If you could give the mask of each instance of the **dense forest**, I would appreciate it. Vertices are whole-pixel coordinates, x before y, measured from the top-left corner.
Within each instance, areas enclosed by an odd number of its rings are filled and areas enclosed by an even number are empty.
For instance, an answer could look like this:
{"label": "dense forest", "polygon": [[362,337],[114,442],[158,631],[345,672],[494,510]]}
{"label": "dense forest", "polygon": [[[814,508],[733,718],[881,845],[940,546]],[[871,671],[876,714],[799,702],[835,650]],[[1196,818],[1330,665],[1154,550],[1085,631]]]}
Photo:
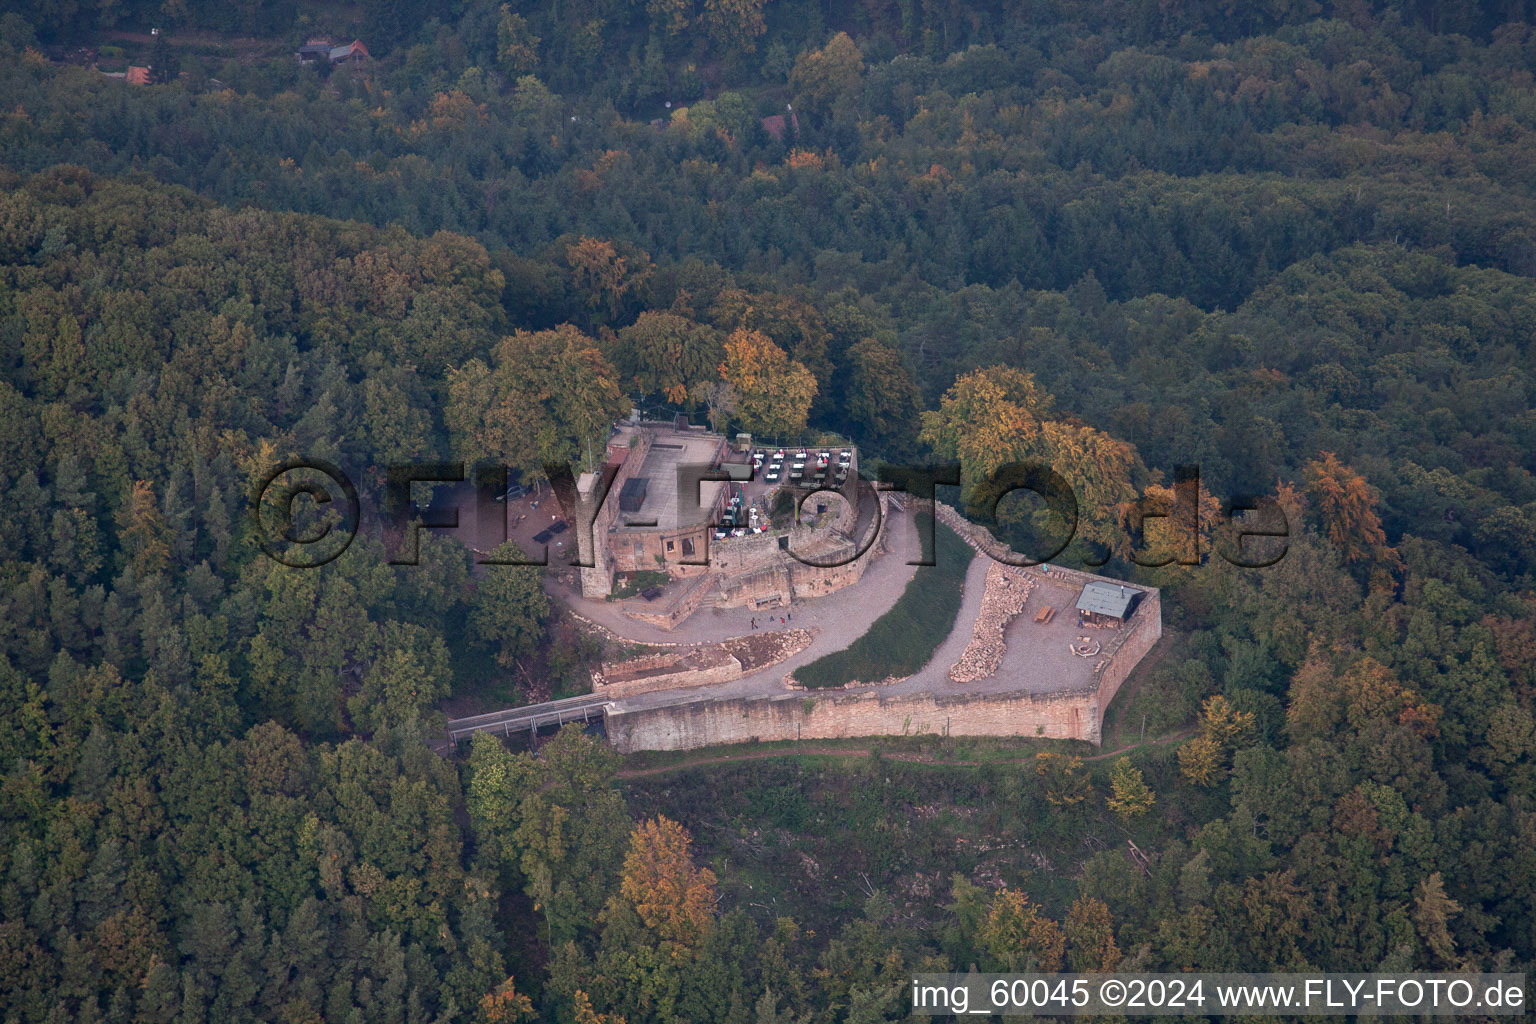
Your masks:
{"label": "dense forest", "polygon": [[[965,1],[694,0],[300,4],[0,1],[0,459],[0,879],[0,1017],[17,1021],[869,1022],[904,1018],[911,970],[1498,969],[1536,968],[1536,171],[1536,11],[1524,2],[1053,2],[1016,9]],[[535,569],[481,570],[457,541],[423,535],[420,566],[392,565],[377,523],[323,569],[292,570],[263,555],[251,518],[251,490],[277,461],[304,456],[354,468],[366,507],[383,507],[384,466],[397,460],[496,459],[529,474],[591,458],[589,443],[632,406],[782,437],[850,437],[871,462],[961,462],[963,506],[1022,544],[1050,518],[1031,506],[987,503],[997,466],[1043,459],[1072,484],[1085,508],[1070,556],[1108,561],[1105,573],[1162,586],[1167,638],[1111,713],[1128,753],[1103,758],[1084,745],[940,741],[637,774],[597,738],[570,727],[531,754],[484,736],[449,758],[428,749],[447,707],[576,693],[602,647],[546,599]],[[1143,568],[1138,513],[1198,465],[1206,525],[1201,564]],[[1291,524],[1285,558],[1261,571],[1221,559],[1223,501],[1270,495]],[[68,60],[77,47],[152,24],[165,32],[136,59],[180,66],[140,87]],[[335,68],[299,65],[291,50],[313,35],[365,39],[373,60]],[[268,48],[215,55],[183,41],[258,36]]]}

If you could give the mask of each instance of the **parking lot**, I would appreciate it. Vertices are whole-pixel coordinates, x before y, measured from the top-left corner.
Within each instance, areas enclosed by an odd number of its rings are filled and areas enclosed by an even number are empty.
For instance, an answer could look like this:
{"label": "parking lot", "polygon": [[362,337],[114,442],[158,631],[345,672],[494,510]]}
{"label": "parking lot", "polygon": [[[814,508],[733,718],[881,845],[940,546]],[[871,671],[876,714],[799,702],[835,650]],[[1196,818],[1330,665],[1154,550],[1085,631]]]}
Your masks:
{"label": "parking lot", "polygon": [[739,466],[744,460],[752,466],[751,478],[731,483],[727,505],[727,515],[715,533],[716,541],[765,531],[769,525],[770,494],[787,486],[805,492],[818,489],[841,489],[856,471],[855,454],[851,447],[771,447],[753,448],[749,453],[733,453],[731,462]]}

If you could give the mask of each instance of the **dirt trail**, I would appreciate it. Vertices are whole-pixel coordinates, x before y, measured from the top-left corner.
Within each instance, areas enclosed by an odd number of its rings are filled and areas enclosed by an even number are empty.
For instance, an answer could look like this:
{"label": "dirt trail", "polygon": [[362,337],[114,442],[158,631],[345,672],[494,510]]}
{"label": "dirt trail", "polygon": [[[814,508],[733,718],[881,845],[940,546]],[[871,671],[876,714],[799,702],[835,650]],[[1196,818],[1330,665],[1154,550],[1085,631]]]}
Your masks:
{"label": "dirt trail", "polygon": [[[619,778],[638,778],[715,764],[785,757],[815,756],[822,757],[868,757],[873,752],[867,748],[828,747],[807,745],[799,748],[714,755],[651,768],[622,769],[616,773]],[[881,753],[886,760],[923,765],[968,767],[973,766],[1022,764],[1031,763],[1034,757],[993,760],[947,759],[916,753],[895,751]],[[1188,737],[1192,730],[1183,730],[1168,735],[1082,758],[1085,762],[1098,761],[1118,756],[1139,748],[1169,744]]]}

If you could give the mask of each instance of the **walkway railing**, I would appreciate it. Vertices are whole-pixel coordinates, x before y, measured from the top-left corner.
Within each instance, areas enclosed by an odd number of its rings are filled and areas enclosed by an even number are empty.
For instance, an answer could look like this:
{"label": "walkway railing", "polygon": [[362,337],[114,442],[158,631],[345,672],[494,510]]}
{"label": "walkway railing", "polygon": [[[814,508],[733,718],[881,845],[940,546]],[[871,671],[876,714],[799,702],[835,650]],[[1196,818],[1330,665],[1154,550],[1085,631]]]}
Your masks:
{"label": "walkway railing", "polygon": [[542,727],[577,721],[587,722],[601,719],[610,701],[601,696],[589,694],[580,696],[487,713],[448,721],[446,732],[450,744],[456,744],[464,738],[476,732],[487,731],[509,736],[514,732],[535,732]]}

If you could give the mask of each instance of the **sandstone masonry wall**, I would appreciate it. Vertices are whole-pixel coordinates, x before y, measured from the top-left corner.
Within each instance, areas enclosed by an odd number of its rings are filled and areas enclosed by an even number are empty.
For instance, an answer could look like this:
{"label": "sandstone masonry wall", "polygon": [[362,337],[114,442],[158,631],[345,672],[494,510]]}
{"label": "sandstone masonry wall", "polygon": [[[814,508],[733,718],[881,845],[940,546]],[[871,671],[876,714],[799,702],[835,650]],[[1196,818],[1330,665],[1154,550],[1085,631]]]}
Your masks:
{"label": "sandstone masonry wall", "polygon": [[700,605],[710,590],[714,581],[706,576],[696,576],[678,598],[671,603],[655,609],[633,602],[627,602],[621,609],[627,617],[646,623],[661,629],[670,630],[689,617]]}
{"label": "sandstone masonry wall", "polygon": [[[680,750],[734,743],[885,735],[1034,736],[1101,742],[1103,713],[1130,672],[1162,635],[1159,590],[1139,587],[1143,594],[1126,627],[1107,642],[1098,660],[1098,678],[1092,687],[1049,693],[937,693],[892,695],[877,691],[799,691],[769,696],[690,702],[643,708],[625,708],[621,702],[609,706],[605,714],[608,737],[619,751]],[[944,503],[936,503],[935,516],[983,554],[1011,554],[988,531],[969,522]],[[1052,566],[1050,577],[1081,585],[1100,576]]]}
{"label": "sandstone masonry wall", "polygon": [[708,664],[694,666],[688,664],[675,656],[671,656],[677,667],[676,671],[641,676],[631,679],[619,679],[609,682],[594,682],[593,692],[606,697],[615,698],[665,690],[700,686],[731,681],[742,675],[742,666],[735,657],[723,656]]}
{"label": "sandstone masonry wall", "polygon": [[685,750],[721,744],[761,741],[840,738],[879,735],[1033,736],[1100,741],[1101,710],[1096,690],[1040,695],[1030,694],[886,695],[876,692],[815,694],[801,692],[768,697],[705,701],[635,709],[611,706],[605,715],[609,741],[623,753],[645,750]]}
{"label": "sandstone masonry wall", "polygon": [[[578,493],[576,530],[578,549],[585,567],[578,570],[583,597],[602,597],[612,592],[614,570],[607,548],[608,532],[618,513],[618,496],[624,485],[642,466],[651,444],[651,435],[645,430],[622,431],[615,445],[610,445],[610,452],[617,451],[626,453],[607,492],[614,500],[598,503],[596,489],[587,494]],[[629,442],[633,436],[635,443],[631,446]]]}

